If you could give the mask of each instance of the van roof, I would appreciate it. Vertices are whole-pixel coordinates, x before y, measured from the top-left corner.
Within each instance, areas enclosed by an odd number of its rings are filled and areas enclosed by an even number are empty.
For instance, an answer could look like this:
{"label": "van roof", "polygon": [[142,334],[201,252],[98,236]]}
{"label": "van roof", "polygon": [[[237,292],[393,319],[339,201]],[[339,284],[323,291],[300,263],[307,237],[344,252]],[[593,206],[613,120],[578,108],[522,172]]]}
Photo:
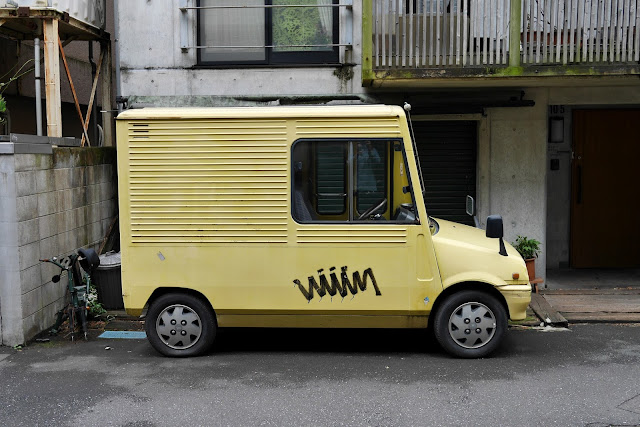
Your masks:
{"label": "van roof", "polygon": [[221,107],[199,108],[182,107],[166,108],[150,108],[132,109],[124,111],[118,115],[117,119],[121,120],[152,119],[194,119],[217,118],[300,118],[323,117],[395,117],[405,114],[400,106],[374,105],[337,105],[333,106],[319,105],[312,106],[280,106],[258,107]]}

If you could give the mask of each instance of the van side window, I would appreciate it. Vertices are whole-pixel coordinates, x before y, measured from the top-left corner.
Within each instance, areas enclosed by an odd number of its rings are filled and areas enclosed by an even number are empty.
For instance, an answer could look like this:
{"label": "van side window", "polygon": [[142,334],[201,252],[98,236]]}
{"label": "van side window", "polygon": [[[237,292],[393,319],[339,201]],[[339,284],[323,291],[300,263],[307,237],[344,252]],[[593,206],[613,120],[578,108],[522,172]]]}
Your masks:
{"label": "van side window", "polygon": [[406,158],[401,140],[372,139],[352,140],[326,139],[328,140],[300,140],[294,143],[292,155],[292,212],[294,220],[301,222],[357,222],[418,223],[417,215],[413,205],[413,194],[407,170]]}

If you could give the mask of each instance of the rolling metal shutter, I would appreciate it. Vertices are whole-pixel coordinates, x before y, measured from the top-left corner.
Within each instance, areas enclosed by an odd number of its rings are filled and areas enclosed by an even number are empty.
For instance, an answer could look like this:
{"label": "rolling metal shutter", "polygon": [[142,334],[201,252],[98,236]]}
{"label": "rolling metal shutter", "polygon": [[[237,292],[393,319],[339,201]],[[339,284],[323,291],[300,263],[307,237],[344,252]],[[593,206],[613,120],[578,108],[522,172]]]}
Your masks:
{"label": "rolling metal shutter", "polygon": [[419,157],[426,188],[426,206],[428,214],[434,217],[466,224],[473,225],[473,219],[466,214],[466,195],[476,196],[477,127],[475,121],[414,121],[413,125]]}

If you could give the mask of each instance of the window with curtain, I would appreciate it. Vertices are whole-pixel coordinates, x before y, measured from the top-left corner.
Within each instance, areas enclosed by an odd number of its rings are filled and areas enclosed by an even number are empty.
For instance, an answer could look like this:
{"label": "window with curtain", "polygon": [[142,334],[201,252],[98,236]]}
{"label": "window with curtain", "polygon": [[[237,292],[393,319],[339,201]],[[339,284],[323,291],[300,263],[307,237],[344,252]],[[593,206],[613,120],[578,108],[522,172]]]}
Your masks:
{"label": "window with curtain", "polygon": [[198,6],[204,8],[198,10],[198,45],[203,47],[198,50],[198,60],[201,65],[240,64],[288,64],[305,63],[318,64],[338,62],[338,48],[333,45],[338,43],[338,8],[329,6],[338,4],[338,0],[198,0]]}

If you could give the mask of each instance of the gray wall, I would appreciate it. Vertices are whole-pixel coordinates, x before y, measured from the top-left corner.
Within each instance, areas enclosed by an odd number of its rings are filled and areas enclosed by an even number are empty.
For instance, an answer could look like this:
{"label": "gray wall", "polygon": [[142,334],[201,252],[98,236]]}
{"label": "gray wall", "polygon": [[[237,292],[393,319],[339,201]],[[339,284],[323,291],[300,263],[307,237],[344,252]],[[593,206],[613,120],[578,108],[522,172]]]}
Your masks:
{"label": "gray wall", "polygon": [[[357,64],[344,67],[350,72],[340,74],[341,67],[329,66],[247,68],[243,66],[218,68],[214,72],[210,69],[191,69],[197,64],[196,49],[181,50],[179,2],[171,0],[148,0],[144,1],[120,1],[115,3],[118,10],[122,95],[142,97],[199,96],[234,96],[350,94],[364,92],[361,83],[360,50],[361,34],[361,1],[353,1],[353,49],[341,56],[343,63]],[[195,11],[188,11],[190,26],[188,44],[194,47],[197,43],[195,31]],[[344,24],[344,9],[340,8],[341,17],[340,22]],[[195,5],[195,0],[188,0],[188,4]]]}
{"label": "gray wall", "polygon": [[68,254],[80,247],[96,247],[104,236],[117,210],[116,191],[115,148],[53,148],[53,154],[0,154],[0,263],[0,340],[0,344],[12,346],[22,344],[53,324],[55,320],[55,313],[63,306],[66,284],[64,280],[56,284],[50,278],[59,271],[55,266],[39,263],[39,259]]}

